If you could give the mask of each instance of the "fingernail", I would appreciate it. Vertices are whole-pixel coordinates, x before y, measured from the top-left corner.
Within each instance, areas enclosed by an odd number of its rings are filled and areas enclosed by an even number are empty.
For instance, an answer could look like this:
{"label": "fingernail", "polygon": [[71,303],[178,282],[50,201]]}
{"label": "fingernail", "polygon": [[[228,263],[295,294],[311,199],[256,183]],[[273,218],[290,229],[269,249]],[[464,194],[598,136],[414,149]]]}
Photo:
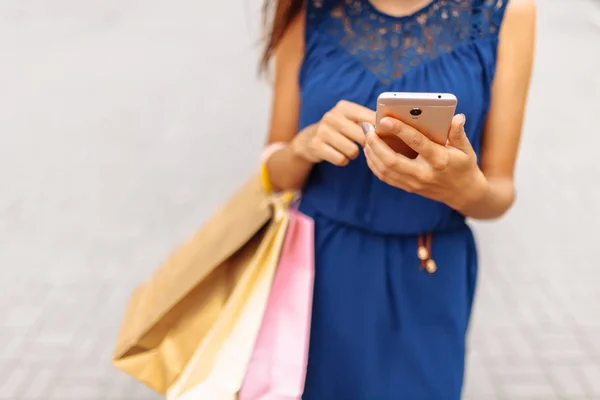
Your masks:
{"label": "fingernail", "polygon": [[370,124],[366,122],[363,122],[360,124],[363,131],[366,134],[371,131],[371,124]]}
{"label": "fingernail", "polygon": [[460,122],[461,128],[464,127],[464,126],[466,122],[466,118],[465,114],[460,114]]}

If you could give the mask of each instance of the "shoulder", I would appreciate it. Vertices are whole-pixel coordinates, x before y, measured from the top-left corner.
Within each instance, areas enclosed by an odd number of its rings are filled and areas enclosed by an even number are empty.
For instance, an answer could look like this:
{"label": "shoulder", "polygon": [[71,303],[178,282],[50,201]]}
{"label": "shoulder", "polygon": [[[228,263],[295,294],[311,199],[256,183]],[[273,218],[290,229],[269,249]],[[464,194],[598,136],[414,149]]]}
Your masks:
{"label": "shoulder", "polygon": [[529,69],[533,61],[535,47],[536,31],[536,7],[535,0],[503,0],[508,2],[506,7],[504,19],[500,30],[499,37],[498,59],[514,65],[515,66],[520,65],[525,70]]}
{"label": "shoulder", "polygon": [[506,12],[507,17],[512,16],[530,18],[535,17],[536,9],[536,0],[503,0],[507,1]]}
{"label": "shoulder", "polygon": [[530,34],[535,30],[536,16],[537,12],[535,0],[502,0],[507,2],[504,19],[501,31],[501,37],[526,35]]}
{"label": "shoulder", "polygon": [[497,75],[501,75],[499,79],[504,81],[507,87],[513,87],[520,86],[524,92],[528,87],[532,72],[535,57],[536,27],[536,5],[534,0],[503,0],[508,2],[505,13],[504,21],[501,27],[499,37],[499,43],[497,51]]}

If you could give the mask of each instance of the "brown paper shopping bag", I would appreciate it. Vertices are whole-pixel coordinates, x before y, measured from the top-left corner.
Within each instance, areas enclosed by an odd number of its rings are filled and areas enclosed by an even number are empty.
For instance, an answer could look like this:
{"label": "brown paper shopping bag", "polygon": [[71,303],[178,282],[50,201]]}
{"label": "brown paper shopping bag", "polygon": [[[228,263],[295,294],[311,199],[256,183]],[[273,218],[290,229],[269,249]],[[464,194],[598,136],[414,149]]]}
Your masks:
{"label": "brown paper shopping bag", "polygon": [[235,400],[242,385],[245,374],[263,318],[272,284],[287,230],[289,219],[288,204],[284,198],[274,199],[275,215],[259,248],[245,270],[242,277],[231,295],[218,320],[190,360],[183,373],[167,393],[167,400],[192,400],[199,399],[222,400]]}
{"label": "brown paper shopping bag", "polygon": [[272,202],[263,189],[260,177],[252,179],[187,242],[183,245],[146,281],[135,290],[129,302],[113,356],[114,365],[163,395],[180,375],[190,359],[203,342],[221,316],[232,293],[264,241],[272,237],[278,223],[271,220],[273,213]]}

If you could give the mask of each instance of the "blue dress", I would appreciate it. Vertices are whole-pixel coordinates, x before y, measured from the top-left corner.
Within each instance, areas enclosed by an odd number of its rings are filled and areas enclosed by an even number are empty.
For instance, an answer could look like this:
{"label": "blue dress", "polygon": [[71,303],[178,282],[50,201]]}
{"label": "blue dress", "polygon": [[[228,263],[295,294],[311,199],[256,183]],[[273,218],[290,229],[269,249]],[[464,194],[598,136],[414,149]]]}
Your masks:
{"label": "blue dress", "polygon": [[[443,204],[389,186],[375,178],[362,155],[344,168],[322,163],[315,166],[304,189],[300,210],[315,219],[316,276],[308,368],[304,400],[460,400],[464,371],[465,339],[474,295],[477,271],[477,256],[474,238],[462,215]],[[479,153],[484,122],[490,104],[491,86],[495,71],[498,34],[508,0],[436,0],[408,17],[392,17],[378,10],[367,0],[306,0],[306,49],[300,76],[301,99],[300,128],[314,124],[342,98],[375,109],[377,96],[383,91],[446,92],[455,94],[459,100],[457,112],[466,114],[466,131],[475,150]],[[427,272],[417,254],[419,244],[429,247],[438,269]]]}

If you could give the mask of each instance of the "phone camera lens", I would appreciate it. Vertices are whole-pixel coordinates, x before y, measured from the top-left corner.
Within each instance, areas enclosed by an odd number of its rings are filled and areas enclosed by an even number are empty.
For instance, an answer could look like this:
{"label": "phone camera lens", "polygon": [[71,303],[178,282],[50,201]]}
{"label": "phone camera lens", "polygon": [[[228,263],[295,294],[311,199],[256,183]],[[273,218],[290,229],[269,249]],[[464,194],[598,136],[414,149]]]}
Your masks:
{"label": "phone camera lens", "polygon": [[438,95],[438,98],[441,99],[443,97],[440,95]]}
{"label": "phone camera lens", "polygon": [[417,108],[410,110],[410,114],[414,116],[418,116],[422,114],[422,110],[418,108]]}

